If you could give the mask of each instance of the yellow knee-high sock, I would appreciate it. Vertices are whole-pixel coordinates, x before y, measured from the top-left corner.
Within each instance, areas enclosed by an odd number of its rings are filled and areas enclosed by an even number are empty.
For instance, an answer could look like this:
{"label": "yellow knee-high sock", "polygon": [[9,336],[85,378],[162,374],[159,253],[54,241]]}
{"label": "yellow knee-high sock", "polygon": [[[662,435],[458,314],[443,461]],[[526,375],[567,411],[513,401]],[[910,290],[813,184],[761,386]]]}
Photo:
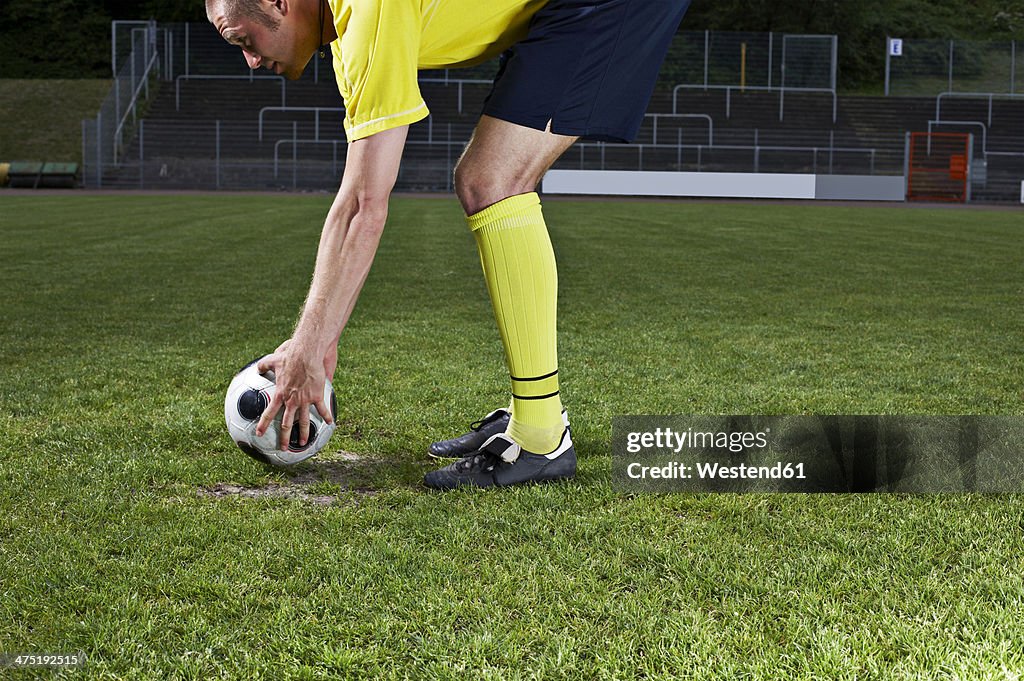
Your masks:
{"label": "yellow knee-high sock", "polygon": [[527,451],[545,455],[558,447],[563,430],[557,371],[556,309],[557,305],[557,275],[554,255],[537,194],[530,193],[507,198],[467,218],[469,225],[475,236],[488,289],[505,351],[506,359],[512,382],[513,407],[508,434]]}

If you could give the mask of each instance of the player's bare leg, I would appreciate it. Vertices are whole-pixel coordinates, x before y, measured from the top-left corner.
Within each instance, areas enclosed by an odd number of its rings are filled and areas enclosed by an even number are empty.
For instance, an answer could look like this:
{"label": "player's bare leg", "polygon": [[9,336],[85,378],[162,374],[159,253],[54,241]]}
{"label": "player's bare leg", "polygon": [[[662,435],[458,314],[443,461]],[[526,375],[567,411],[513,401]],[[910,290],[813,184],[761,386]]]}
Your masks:
{"label": "player's bare leg", "polygon": [[483,116],[455,172],[456,192],[466,212],[469,225],[476,238],[487,285],[504,346],[512,387],[512,411],[507,429],[490,437],[477,451],[443,469],[428,474],[424,482],[432,487],[507,485],[572,477],[575,473],[575,454],[564,420],[558,389],[556,327],[557,279],[554,256],[535,189],[544,173],[577,138],[529,128]]}
{"label": "player's bare leg", "polygon": [[455,170],[455,187],[456,193],[467,215],[472,215],[506,198],[534,191],[546,171],[578,138],[521,126],[485,115],[480,120]]}

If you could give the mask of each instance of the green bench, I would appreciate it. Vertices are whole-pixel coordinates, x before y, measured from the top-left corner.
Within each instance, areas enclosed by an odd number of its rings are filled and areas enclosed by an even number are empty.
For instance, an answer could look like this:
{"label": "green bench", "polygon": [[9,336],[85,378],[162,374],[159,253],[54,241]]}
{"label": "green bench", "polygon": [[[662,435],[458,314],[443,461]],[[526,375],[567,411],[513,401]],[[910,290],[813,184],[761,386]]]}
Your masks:
{"label": "green bench", "polygon": [[76,184],[79,167],[78,163],[49,163],[27,162],[11,162],[7,174],[10,188],[73,188]]}

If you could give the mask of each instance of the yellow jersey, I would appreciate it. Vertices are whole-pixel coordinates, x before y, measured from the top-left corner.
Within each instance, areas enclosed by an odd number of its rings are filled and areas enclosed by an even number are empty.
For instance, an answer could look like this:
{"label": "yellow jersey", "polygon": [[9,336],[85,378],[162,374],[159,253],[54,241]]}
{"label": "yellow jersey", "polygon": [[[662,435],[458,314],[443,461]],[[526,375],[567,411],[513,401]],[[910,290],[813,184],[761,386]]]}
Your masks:
{"label": "yellow jersey", "polygon": [[531,18],[548,0],[328,0],[338,37],[331,45],[336,81],[346,107],[345,128],[349,142],[426,118],[429,112],[420,94],[417,79],[417,69],[467,66],[493,58],[525,36]]}

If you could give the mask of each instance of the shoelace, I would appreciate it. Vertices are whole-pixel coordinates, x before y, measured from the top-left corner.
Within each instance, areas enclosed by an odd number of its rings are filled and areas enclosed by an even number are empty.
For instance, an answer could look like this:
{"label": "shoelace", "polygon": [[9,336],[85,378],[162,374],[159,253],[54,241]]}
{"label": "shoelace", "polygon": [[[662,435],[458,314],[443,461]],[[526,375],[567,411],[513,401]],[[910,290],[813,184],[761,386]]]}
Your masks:
{"label": "shoelace", "polygon": [[460,460],[456,465],[457,469],[461,472],[465,473],[478,468],[483,469],[494,468],[502,461],[499,455],[486,451],[479,451]]}
{"label": "shoelace", "polygon": [[503,413],[499,411],[492,415],[478,421],[472,423],[470,427],[472,431],[478,431],[484,426],[502,417]]}

